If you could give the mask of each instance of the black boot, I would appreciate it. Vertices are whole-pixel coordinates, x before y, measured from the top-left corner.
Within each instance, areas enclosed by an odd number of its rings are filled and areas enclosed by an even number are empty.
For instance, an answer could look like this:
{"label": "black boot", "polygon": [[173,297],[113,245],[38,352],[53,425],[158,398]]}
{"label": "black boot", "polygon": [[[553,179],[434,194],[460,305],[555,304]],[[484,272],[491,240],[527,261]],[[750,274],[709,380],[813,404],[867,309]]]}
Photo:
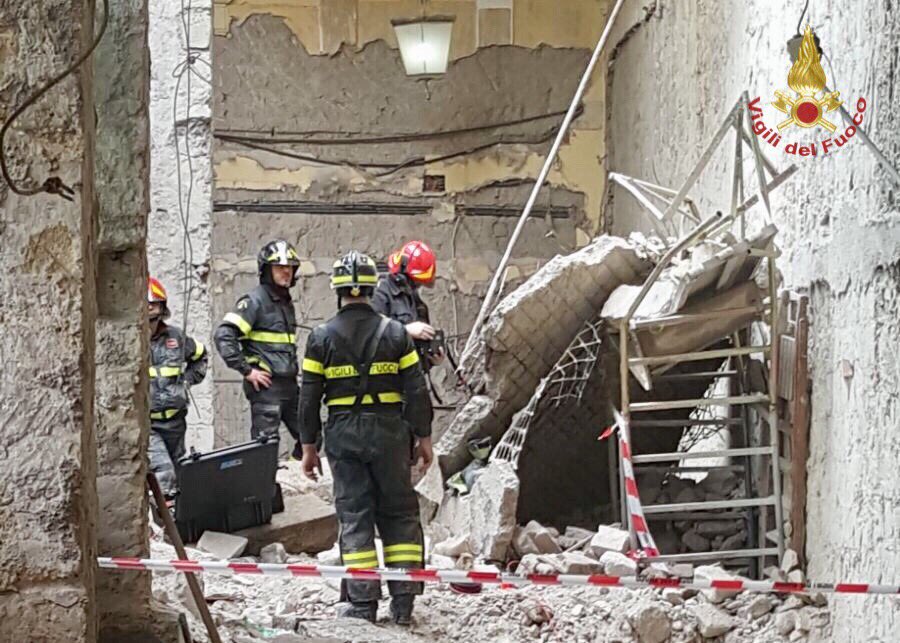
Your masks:
{"label": "black boot", "polygon": [[356,618],[366,620],[375,624],[377,613],[377,601],[369,602],[347,602],[339,604],[336,611],[338,618]]}
{"label": "black boot", "polygon": [[408,626],[412,624],[412,614],[415,594],[402,594],[393,596],[391,601],[390,608],[393,622],[399,625]]}

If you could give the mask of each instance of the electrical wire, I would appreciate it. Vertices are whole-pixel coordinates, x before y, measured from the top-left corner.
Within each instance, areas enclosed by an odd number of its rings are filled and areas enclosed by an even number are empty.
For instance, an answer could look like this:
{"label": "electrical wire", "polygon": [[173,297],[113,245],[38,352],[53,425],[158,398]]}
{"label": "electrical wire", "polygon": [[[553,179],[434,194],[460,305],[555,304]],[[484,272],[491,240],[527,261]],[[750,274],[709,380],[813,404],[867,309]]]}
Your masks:
{"label": "electrical wire", "polygon": [[[10,175],[8,168],[5,149],[5,137],[13,122],[26,110],[35,103],[50,90],[76,70],[92,55],[104,36],[109,20],[109,0],[103,0],[103,14],[100,28],[90,47],[62,72],[53,78],[42,88],[33,94],[18,108],[9,116],[0,130],[0,169],[4,179],[12,191],[21,196],[33,196],[43,192],[58,195],[64,199],[71,201],[75,191],[63,183],[60,177],[52,176],[46,179],[43,184],[28,188],[17,185]],[[91,24],[95,18],[95,13],[91,14]]]}
{"label": "electrical wire", "polygon": [[349,166],[365,173],[365,168],[388,168],[383,171],[373,173],[373,177],[380,178],[391,175],[402,169],[413,167],[420,167],[469,155],[499,145],[512,143],[533,145],[545,143],[555,136],[555,132],[551,131],[546,135],[536,140],[526,141],[512,141],[498,140],[444,155],[430,158],[421,157],[414,157],[397,164],[370,162],[357,163],[346,159],[342,160],[330,160],[308,155],[285,151],[273,147],[249,142],[237,137],[218,135],[219,139],[249,148],[267,152],[288,158],[330,166]]}
{"label": "electrical wire", "polygon": [[798,34],[800,34],[800,30],[802,23],[807,11],[809,4],[809,0],[806,0],[806,2],[797,23],[796,32]]}
{"label": "electrical wire", "polygon": [[[566,111],[554,111],[527,117],[494,123],[490,123],[455,129],[430,132],[387,134],[382,136],[317,138],[302,136],[302,132],[297,132],[300,136],[282,138],[271,135],[262,136],[263,132],[258,132],[254,134],[242,134],[234,133],[230,130],[221,130],[214,133],[217,138],[227,138],[231,140],[242,140],[255,143],[282,144],[339,145],[372,144],[379,144],[403,142],[413,142],[438,138],[455,137],[463,134],[476,133],[488,130],[501,129],[565,115]],[[584,109],[580,106],[576,116],[580,116]],[[315,131],[308,134],[323,134],[328,132]]]}
{"label": "electrical wire", "polygon": [[[185,45],[185,59],[173,69],[172,75],[176,80],[173,95],[173,136],[175,147],[177,187],[179,215],[182,226],[182,256],[183,262],[182,285],[184,295],[183,302],[182,328],[184,335],[188,336],[188,324],[194,284],[193,263],[193,247],[190,231],[191,205],[194,183],[194,171],[190,147],[191,125],[192,89],[191,81],[192,75],[197,75],[210,82],[192,68],[194,64],[200,58],[199,54],[192,51],[190,23],[192,10],[192,0],[181,0],[181,19]],[[179,96],[183,80],[185,85],[186,101],[184,123],[184,151],[188,171],[187,190],[182,179],[182,152],[179,140]],[[182,342],[182,363],[186,362],[186,343]],[[190,390],[186,387],[194,408],[197,408]]]}

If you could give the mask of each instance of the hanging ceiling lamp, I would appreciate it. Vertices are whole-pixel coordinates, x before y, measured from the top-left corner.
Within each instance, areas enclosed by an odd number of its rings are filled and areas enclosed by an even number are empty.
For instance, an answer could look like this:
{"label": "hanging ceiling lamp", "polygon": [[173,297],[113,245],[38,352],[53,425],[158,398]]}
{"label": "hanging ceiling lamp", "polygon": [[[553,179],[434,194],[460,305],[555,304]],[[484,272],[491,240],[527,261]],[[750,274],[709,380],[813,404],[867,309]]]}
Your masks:
{"label": "hanging ceiling lamp", "polygon": [[392,21],[399,46],[401,55],[407,75],[413,76],[442,74],[446,72],[448,63],[453,21],[447,18],[429,18],[425,16],[425,6],[422,2],[422,18],[411,21]]}

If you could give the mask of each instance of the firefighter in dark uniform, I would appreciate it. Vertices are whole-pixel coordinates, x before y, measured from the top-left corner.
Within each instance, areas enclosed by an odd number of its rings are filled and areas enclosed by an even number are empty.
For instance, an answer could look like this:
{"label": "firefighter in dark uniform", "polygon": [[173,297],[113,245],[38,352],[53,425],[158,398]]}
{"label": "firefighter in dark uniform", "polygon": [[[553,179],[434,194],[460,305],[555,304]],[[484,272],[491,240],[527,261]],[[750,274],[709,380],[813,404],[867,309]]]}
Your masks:
{"label": "firefighter in dark uniform", "polygon": [[423,359],[422,366],[427,376],[432,366],[440,365],[446,357],[442,349],[433,353],[427,350],[430,341],[435,338],[435,329],[431,324],[430,313],[427,305],[421,298],[420,289],[433,287],[436,275],[436,257],[431,248],[422,241],[410,241],[399,250],[391,254],[388,259],[389,275],[380,280],[373,296],[372,305],[376,311],[403,324],[415,343],[420,355]]}
{"label": "firefighter in dark uniform", "polygon": [[[324,433],[325,452],[333,475],[335,503],[340,526],[340,545],[343,564],[363,569],[379,566],[375,543],[376,526],[383,542],[384,564],[388,567],[423,568],[424,551],[417,499],[411,483],[411,455],[414,449],[426,467],[433,459],[428,395],[417,351],[403,325],[375,312],[369,302],[377,281],[377,270],[373,259],[353,251],[334,264],[332,286],[338,294],[339,313],[310,333],[302,366],[301,406],[303,455],[302,467],[306,476],[316,479],[320,464],[315,444],[321,430],[320,409],[323,399],[329,413]],[[381,590],[379,581],[350,580],[343,585],[339,615],[365,619],[374,622]],[[392,618],[397,624],[409,625],[415,595],[422,593],[422,583],[389,582]]]}
{"label": "firefighter in dark uniform", "polygon": [[258,255],[259,286],[238,300],[233,310],[225,315],[214,336],[216,347],[227,366],[239,372],[244,379],[243,388],[251,407],[251,438],[255,439],[262,434],[277,435],[280,424],[284,423],[295,442],[294,455],[299,457],[298,375],[299,371],[295,335],[295,313],[289,289],[295,285],[300,259],[294,247],[285,240],[274,240],[263,246]]}
{"label": "firefighter in dark uniform", "polygon": [[163,321],[171,315],[167,305],[167,294],[162,284],[156,278],[150,278],[148,285],[148,315],[150,334],[150,433],[148,454],[150,462],[150,469],[156,476],[164,493],[171,498],[177,493],[177,473],[178,461],[185,453],[186,420],[188,403],[188,387],[198,384],[204,379],[207,370],[208,354],[203,344],[186,335],[181,329]]}
{"label": "firefighter in dark uniform", "polygon": [[399,250],[391,254],[388,259],[389,275],[379,282],[373,297],[372,306],[378,312],[402,323],[414,340],[429,341],[435,337],[435,329],[431,326],[429,311],[419,292],[420,287],[429,288],[433,286],[436,275],[436,258],[430,247],[422,241],[410,241]]}

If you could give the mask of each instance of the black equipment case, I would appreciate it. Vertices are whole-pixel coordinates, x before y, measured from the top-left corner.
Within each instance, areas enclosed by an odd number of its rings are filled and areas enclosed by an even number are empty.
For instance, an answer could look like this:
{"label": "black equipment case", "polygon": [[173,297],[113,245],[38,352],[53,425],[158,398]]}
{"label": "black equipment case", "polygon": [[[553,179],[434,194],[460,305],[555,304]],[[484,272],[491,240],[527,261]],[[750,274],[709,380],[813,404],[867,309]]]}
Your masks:
{"label": "black equipment case", "polygon": [[[277,437],[262,436],[254,441],[203,453],[192,452],[179,460],[178,484],[180,491],[175,504],[175,522],[183,542],[196,542],[206,529],[227,533],[270,522],[274,504],[281,504],[281,495],[275,481],[278,464],[279,441]],[[275,507],[276,512],[284,507]]]}

